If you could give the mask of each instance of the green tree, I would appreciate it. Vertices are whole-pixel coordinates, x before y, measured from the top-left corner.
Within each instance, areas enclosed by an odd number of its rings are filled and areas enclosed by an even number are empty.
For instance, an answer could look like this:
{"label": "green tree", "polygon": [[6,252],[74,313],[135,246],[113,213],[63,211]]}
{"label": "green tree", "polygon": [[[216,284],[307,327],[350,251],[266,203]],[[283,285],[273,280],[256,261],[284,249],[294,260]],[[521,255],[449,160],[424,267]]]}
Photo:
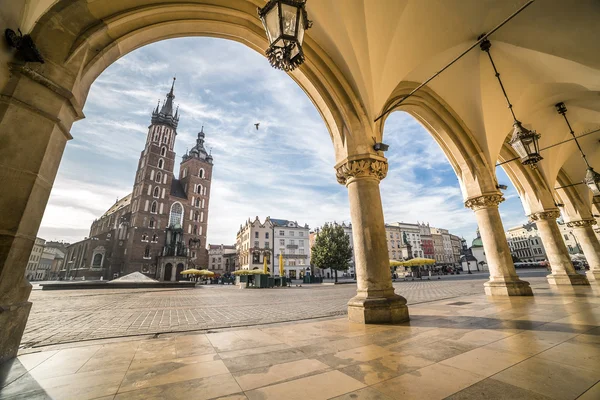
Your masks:
{"label": "green tree", "polygon": [[314,244],[311,251],[311,258],[312,264],[319,268],[324,269],[330,268],[334,270],[335,282],[337,282],[337,270],[347,270],[352,257],[352,250],[349,238],[345,233],[343,228],[339,225],[335,224],[325,224],[316,236]]}

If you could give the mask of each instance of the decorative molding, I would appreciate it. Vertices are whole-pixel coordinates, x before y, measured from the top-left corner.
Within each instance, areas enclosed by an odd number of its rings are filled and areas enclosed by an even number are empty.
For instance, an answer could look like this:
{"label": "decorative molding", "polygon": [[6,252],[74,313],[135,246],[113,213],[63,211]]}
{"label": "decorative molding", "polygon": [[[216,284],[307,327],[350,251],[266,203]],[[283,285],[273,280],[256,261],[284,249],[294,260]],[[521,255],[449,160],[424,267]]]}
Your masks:
{"label": "decorative molding", "polygon": [[499,193],[495,193],[491,194],[482,195],[477,197],[471,198],[465,201],[465,207],[470,208],[475,211],[485,208],[492,207],[496,207],[502,202],[506,199]]}
{"label": "decorative molding", "polygon": [[546,211],[534,213],[530,215],[529,216],[530,221],[534,222],[540,220],[555,220],[561,216],[560,211],[558,210],[548,210],[550,211]]}
{"label": "decorative molding", "polygon": [[596,220],[592,219],[585,219],[587,220],[582,220],[567,222],[567,227],[572,228],[579,228],[590,227],[597,224]]}
{"label": "decorative molding", "polygon": [[380,181],[386,177],[388,170],[388,164],[386,158],[370,154],[366,154],[364,155],[350,157],[335,166],[337,179],[340,184],[346,185],[355,179],[362,178],[374,178]]}

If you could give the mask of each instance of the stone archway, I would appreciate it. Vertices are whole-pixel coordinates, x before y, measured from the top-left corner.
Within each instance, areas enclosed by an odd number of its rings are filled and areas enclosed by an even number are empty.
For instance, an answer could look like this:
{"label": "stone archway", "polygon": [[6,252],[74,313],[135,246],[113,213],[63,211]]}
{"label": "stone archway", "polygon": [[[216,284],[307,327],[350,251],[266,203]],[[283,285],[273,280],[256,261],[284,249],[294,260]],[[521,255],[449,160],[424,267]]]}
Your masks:
{"label": "stone archway", "polygon": [[[24,279],[25,257],[32,248],[66,143],[71,138],[70,129],[75,121],[84,118],[83,107],[92,83],[107,66],[134,49],[159,40],[185,36],[206,36],[223,38],[240,42],[260,52],[266,48],[267,42],[253,3],[242,1],[217,6],[206,0],[185,3],[174,2],[132,5],[128,2],[91,3],[84,0],[70,0],[56,3],[34,23],[31,35],[45,60],[45,64],[20,63],[12,60],[8,81],[2,80],[2,95],[0,105],[0,128],[4,145],[0,149],[0,162],[8,173],[0,175],[0,185],[13,187],[11,196],[0,198],[0,295],[0,306],[11,311],[0,314],[0,360],[13,357],[16,353],[31,306],[28,300],[31,285]],[[378,183],[387,167],[386,159],[372,149],[372,125],[368,120],[361,101],[340,70],[318,45],[307,37],[303,46],[307,60],[303,66],[292,73],[291,77],[302,87],[324,119],[335,151],[338,181],[348,186],[351,208],[355,209],[352,218],[358,228],[369,226],[372,234],[368,236],[358,233],[354,241],[357,254],[358,296],[351,303],[350,318],[359,322],[387,322],[405,320],[408,316],[404,299],[395,295],[387,269],[387,260],[372,255],[385,247],[385,234]],[[359,165],[368,168],[357,171]]]}
{"label": "stone archway", "polygon": [[[495,166],[489,162],[488,158],[472,134],[455,111],[448,105],[432,89],[425,87],[403,102],[399,107],[393,108],[396,103],[419,85],[413,82],[401,82],[392,93],[381,109],[380,114],[389,109],[407,112],[423,125],[441,147],[457,176],[466,206],[474,210],[490,272],[490,280],[484,284],[486,295],[528,296],[533,294],[528,282],[520,280],[515,270],[498,207],[504,199],[498,185],[494,170]],[[383,129],[386,117],[377,122],[376,130],[383,139]]]}
{"label": "stone archway", "polygon": [[175,281],[179,281],[182,280],[182,276],[181,272],[185,270],[185,267],[183,263],[178,263],[176,268]]}

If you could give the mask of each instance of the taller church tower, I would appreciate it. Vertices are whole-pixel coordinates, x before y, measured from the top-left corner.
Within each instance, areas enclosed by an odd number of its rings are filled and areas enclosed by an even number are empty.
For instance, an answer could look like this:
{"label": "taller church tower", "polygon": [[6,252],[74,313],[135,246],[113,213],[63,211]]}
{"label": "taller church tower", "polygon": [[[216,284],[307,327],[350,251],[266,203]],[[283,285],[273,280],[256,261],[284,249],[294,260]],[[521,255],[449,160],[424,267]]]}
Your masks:
{"label": "taller church tower", "polygon": [[[130,240],[139,245],[133,246],[127,256],[129,269],[138,270],[147,270],[146,264],[162,254],[164,232],[169,222],[169,198],[174,177],[172,173],[175,163],[175,156],[174,147],[179,119],[178,110],[174,110],[173,101],[175,97],[174,92],[175,77],[172,86],[160,108],[160,102],[152,114],[145,147],[141,153],[135,178],[131,202],[131,226],[137,228],[130,231]],[[140,268],[136,268],[138,263]]]}

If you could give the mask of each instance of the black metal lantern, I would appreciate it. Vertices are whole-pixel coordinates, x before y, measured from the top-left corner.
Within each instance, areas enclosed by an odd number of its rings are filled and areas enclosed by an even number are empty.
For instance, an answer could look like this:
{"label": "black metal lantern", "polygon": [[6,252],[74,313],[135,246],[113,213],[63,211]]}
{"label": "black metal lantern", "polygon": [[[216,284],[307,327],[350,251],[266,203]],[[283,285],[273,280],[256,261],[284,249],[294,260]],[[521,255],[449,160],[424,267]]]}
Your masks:
{"label": "black metal lantern", "polygon": [[541,135],[535,132],[524,128],[521,123],[516,117],[511,103],[509,99],[493,59],[490,53],[491,43],[488,39],[483,39],[480,44],[481,50],[487,53],[489,59],[506,101],[514,121],[513,125],[514,129],[513,134],[509,142],[518,155],[523,165],[529,165],[534,169],[537,162],[543,159],[539,153],[538,141]]}
{"label": "black metal lantern", "polygon": [[584,179],[584,183],[589,187],[592,192],[594,196],[600,196],[600,174],[594,171],[593,168],[589,167],[588,168]]}
{"label": "black metal lantern", "polygon": [[520,158],[522,165],[534,165],[542,159],[539,153],[538,140],[540,136],[535,131],[531,131],[522,126],[521,122],[516,119],[513,125],[514,129],[513,134],[509,142]]}
{"label": "black metal lantern", "polygon": [[266,32],[270,45],[266,51],[266,55],[273,67],[279,69],[286,71],[292,71],[304,62],[304,54],[302,49],[302,45],[305,31],[311,27],[312,22],[308,20],[305,4],[306,0],[271,0],[262,8],[258,8],[258,13]]}

